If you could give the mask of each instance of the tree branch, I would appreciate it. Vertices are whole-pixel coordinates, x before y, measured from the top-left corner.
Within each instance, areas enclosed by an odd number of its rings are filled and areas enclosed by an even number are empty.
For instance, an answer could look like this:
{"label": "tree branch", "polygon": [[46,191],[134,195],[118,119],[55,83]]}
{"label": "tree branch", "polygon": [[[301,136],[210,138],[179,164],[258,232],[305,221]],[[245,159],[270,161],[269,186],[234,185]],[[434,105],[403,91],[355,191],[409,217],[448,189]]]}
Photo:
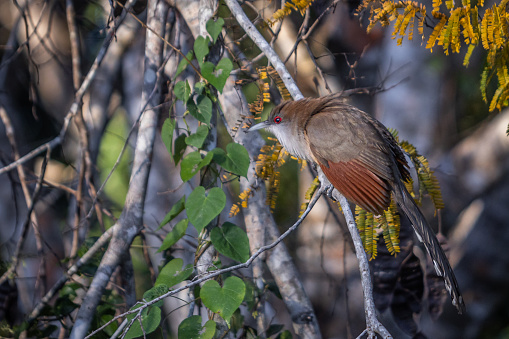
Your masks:
{"label": "tree branch", "polygon": [[[355,222],[353,215],[347,200],[336,190],[334,190],[334,198],[340,202],[355,247],[360,269],[364,295],[367,331],[370,336],[375,332],[379,333],[386,338],[391,338],[390,334],[377,319],[372,293],[372,285],[367,258]],[[279,57],[247,17],[239,4],[236,0],[225,0],[225,2],[235,17],[237,21],[250,37],[255,44],[259,47],[266,56],[277,71],[291,95],[296,101],[304,97]],[[319,175],[322,189],[329,186],[330,184],[324,175]]]}
{"label": "tree branch", "polygon": [[99,332],[113,322],[130,314],[141,312],[144,309],[166,298],[177,294],[181,291],[188,289],[220,275],[230,272],[236,271],[243,268],[248,268],[256,258],[266,251],[273,249],[289,235],[296,230],[307,216],[325,190],[320,189],[315,195],[302,215],[293,225],[273,242],[268,245],[263,246],[250,256],[250,257],[246,262],[211,272],[179,288],[170,291],[148,302],[138,302],[139,307],[124,313],[116,316],[108,322],[96,330],[92,332],[84,338],[90,338]]}
{"label": "tree branch", "polygon": [[[97,70],[105,56],[112,41],[118,27],[122,22],[126,14],[123,14],[117,21],[116,25],[110,29],[96,58],[85,78],[81,84],[75,95],[75,98],[66,116],[65,116],[63,124],[58,136],[31,151],[17,160],[1,168],[0,169],[0,175],[12,170],[18,166],[30,160],[47,149],[51,150],[62,142],[66,133],[71,120],[76,114],[81,105],[84,94],[88,89],[97,72]],[[133,0],[129,0],[127,7],[132,6]]]}
{"label": "tree branch", "polygon": [[[154,108],[159,105],[161,93],[161,77],[157,76],[159,67],[162,62],[163,41],[151,31],[147,29],[145,55],[145,69],[142,102],[147,102],[147,108],[143,113],[140,122],[129,188],[124,208],[117,224],[119,225],[115,231],[109,246],[100,264],[84,300],[78,312],[74,326],[71,333],[70,338],[83,338],[87,333],[95,311],[104,290],[113,272],[129,249],[132,242],[143,226],[143,214],[148,178],[150,172],[153,147],[158,125],[159,109]],[[147,13],[147,23],[159,36],[164,35],[168,6],[164,1],[149,1]]]}

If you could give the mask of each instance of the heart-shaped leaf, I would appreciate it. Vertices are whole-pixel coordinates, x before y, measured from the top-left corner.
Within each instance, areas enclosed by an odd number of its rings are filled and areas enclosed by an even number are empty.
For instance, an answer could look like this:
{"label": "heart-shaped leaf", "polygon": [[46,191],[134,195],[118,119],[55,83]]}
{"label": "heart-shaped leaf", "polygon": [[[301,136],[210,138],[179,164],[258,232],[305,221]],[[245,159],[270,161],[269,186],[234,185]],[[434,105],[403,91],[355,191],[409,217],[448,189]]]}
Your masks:
{"label": "heart-shaped leaf", "polygon": [[158,250],[157,253],[164,251],[168,249],[184,236],[188,226],[188,219],[183,219],[178,222],[172,230],[172,231],[167,234],[162,244]]}
{"label": "heart-shaped leaf", "polygon": [[176,120],[169,118],[167,118],[163,123],[163,125],[161,131],[161,137],[163,142],[166,147],[166,148],[170,155],[174,154],[173,153],[172,149],[173,139],[173,135],[176,124]]}
{"label": "heart-shaped leaf", "polygon": [[208,46],[210,41],[208,37],[198,36],[195,40],[193,49],[197,60],[200,65],[202,64],[206,56],[208,55],[209,51],[209,46]]}
{"label": "heart-shaped leaf", "polygon": [[186,103],[189,99],[192,93],[190,85],[187,79],[184,81],[180,81],[175,84],[174,91],[176,98]]}
{"label": "heart-shaped leaf", "polygon": [[182,161],[180,174],[183,182],[187,182],[190,179],[197,173],[198,173],[200,169],[209,164],[212,160],[213,154],[209,152],[202,160],[201,154],[198,150],[190,153],[186,155]]}
{"label": "heart-shaped leaf", "polygon": [[224,19],[220,17],[215,21],[211,18],[206,24],[206,28],[207,32],[211,35],[214,44],[215,44],[218,37],[221,32],[224,25]]}
{"label": "heart-shaped leaf", "polygon": [[217,227],[212,229],[210,236],[212,243],[217,251],[226,256],[243,263],[249,259],[249,241],[246,232],[239,227],[229,222],[225,222],[221,227]]}
{"label": "heart-shaped leaf", "polygon": [[183,196],[179,201],[175,203],[167,214],[161,222],[158,228],[158,230],[175,218],[175,217],[183,211],[185,207],[185,196]]}
{"label": "heart-shaped leaf", "polygon": [[201,67],[202,74],[205,79],[211,84],[221,93],[231,72],[233,68],[232,62],[227,58],[222,58],[216,66],[210,62],[204,62]]}
{"label": "heart-shaped leaf", "polygon": [[206,339],[210,339],[214,336],[216,329],[216,323],[212,320],[207,321],[203,327],[201,326],[202,317],[198,315],[189,317],[181,322],[178,328],[178,338]]}
{"label": "heart-shaped leaf", "polygon": [[231,142],[226,147],[226,152],[219,148],[217,148],[210,152],[214,152],[213,160],[227,171],[231,172],[238,175],[246,177],[250,162],[249,155],[245,147],[239,144]]}
{"label": "heart-shaped leaf", "polygon": [[187,147],[187,145],[185,142],[186,135],[182,134],[175,139],[175,144],[173,157],[175,164],[176,166],[182,158],[183,155]]}
{"label": "heart-shaped leaf", "polygon": [[207,96],[203,95],[198,95],[196,104],[192,99],[187,102],[187,108],[190,114],[198,120],[206,124],[209,124],[212,116],[212,102]]}
{"label": "heart-shaped leaf", "polygon": [[193,146],[197,148],[201,148],[204,142],[208,135],[209,129],[207,125],[201,125],[197,128],[196,132],[187,137],[186,138],[185,140],[187,144]]}
{"label": "heart-shaped leaf", "polygon": [[[176,79],[179,74],[184,71],[189,64],[185,58],[182,58],[182,59],[179,63],[174,79]],[[186,58],[190,61],[192,60],[194,56],[194,52],[191,50],[186,54]]]}
{"label": "heart-shaped leaf", "polygon": [[226,197],[221,188],[214,187],[209,190],[208,195],[205,194],[205,188],[202,186],[198,186],[188,197],[186,203],[186,212],[190,221],[199,232],[218,215],[224,208],[226,204]]}
{"label": "heart-shaped leaf", "polygon": [[172,260],[163,267],[160,272],[155,282],[154,286],[162,285],[166,285],[167,287],[171,287],[185,280],[190,276],[193,271],[193,267],[189,263],[183,270],[183,259],[177,258]]}
{"label": "heart-shaped leaf", "polygon": [[[124,338],[130,339],[140,337],[150,333],[154,331],[159,327],[161,320],[161,308],[152,306],[143,310],[141,316],[141,322],[143,326],[143,331],[140,325],[140,322],[136,319],[126,334]],[[136,313],[126,316],[129,321],[135,317]]]}
{"label": "heart-shaped leaf", "polygon": [[241,304],[243,300],[245,292],[245,284],[239,277],[231,276],[224,281],[223,288],[220,287],[218,282],[214,280],[207,281],[202,287],[200,292],[200,296],[204,305],[212,311],[219,314],[227,323],[229,327],[231,317],[235,311]]}

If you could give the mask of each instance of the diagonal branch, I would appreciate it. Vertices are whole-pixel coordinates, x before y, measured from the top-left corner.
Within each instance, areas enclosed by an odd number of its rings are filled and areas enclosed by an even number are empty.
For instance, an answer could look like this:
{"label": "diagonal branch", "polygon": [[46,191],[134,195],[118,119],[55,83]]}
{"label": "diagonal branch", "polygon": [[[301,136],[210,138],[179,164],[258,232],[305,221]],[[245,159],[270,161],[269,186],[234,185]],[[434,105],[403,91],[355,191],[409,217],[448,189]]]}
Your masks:
{"label": "diagonal branch", "polygon": [[279,244],[290,234],[296,230],[307,216],[323,193],[326,189],[320,189],[315,195],[302,215],[291,227],[271,243],[261,247],[254,253],[250,257],[246,262],[215,271],[210,272],[204,276],[174,290],[172,290],[162,295],[147,302],[138,302],[141,306],[116,316],[99,328],[89,334],[86,338],[90,338],[92,337],[113,322],[130,314],[141,312],[144,309],[166,298],[177,294],[181,291],[191,288],[213,278],[229,272],[237,271],[243,268],[248,268],[258,256],[265,252],[274,248]]}
{"label": "diagonal branch", "polygon": [[117,21],[114,27],[110,28],[99,52],[87,75],[81,84],[75,95],[75,98],[66,116],[65,116],[63,124],[58,136],[38,147],[28,153],[10,164],[0,168],[0,175],[12,170],[18,166],[32,159],[39,154],[47,149],[51,150],[62,143],[66,134],[69,125],[72,119],[77,113],[82,102],[83,96],[90,86],[97,73],[97,71],[108,50],[117,29],[125,17],[124,13]]}
{"label": "diagonal branch", "polygon": [[[375,332],[380,334],[385,338],[391,338],[390,334],[378,320],[376,314],[372,293],[372,285],[367,258],[355,222],[353,215],[347,200],[336,190],[334,190],[334,198],[340,202],[355,248],[355,252],[359,262],[359,266],[361,273],[361,279],[363,288],[366,318],[366,323],[368,335],[374,335]],[[270,46],[264,38],[251,22],[242,9],[237,0],[225,0],[225,2],[241,27],[245,30],[252,40],[263,52],[277,71],[291,95],[296,100],[303,98],[302,94],[281,60],[277,54]],[[330,186],[330,183],[321,172],[319,176],[322,188]]]}

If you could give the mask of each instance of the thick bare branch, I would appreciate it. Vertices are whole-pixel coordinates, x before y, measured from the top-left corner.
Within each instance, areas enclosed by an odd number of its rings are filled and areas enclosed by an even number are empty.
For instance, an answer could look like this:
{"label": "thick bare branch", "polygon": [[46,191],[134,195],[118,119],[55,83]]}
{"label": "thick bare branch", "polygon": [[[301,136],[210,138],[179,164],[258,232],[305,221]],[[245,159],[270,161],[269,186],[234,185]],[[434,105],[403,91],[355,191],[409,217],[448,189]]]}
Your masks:
{"label": "thick bare branch", "polygon": [[[83,338],[87,333],[96,308],[113,272],[124,257],[132,242],[143,226],[143,213],[148,179],[150,171],[153,148],[159,117],[159,109],[155,108],[160,104],[161,92],[161,79],[158,75],[158,71],[163,59],[162,56],[164,48],[163,41],[157,35],[164,37],[165,23],[169,6],[163,1],[149,1],[147,15],[147,24],[153,29],[147,30],[145,50],[145,59],[144,82],[142,96],[142,102],[148,102],[140,121],[131,177],[125,205],[109,246],[100,264],[85,298],[80,308],[70,338]],[[152,30],[158,33],[153,34]]]}

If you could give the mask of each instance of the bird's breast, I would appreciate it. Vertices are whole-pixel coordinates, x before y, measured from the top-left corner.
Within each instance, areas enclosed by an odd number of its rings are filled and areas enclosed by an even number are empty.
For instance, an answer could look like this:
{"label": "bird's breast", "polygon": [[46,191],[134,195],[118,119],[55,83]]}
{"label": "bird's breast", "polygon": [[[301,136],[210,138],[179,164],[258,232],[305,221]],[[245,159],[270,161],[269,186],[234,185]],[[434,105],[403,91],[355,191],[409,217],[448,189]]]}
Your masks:
{"label": "bird's breast", "polygon": [[309,161],[314,161],[309,145],[304,135],[304,131],[293,130],[289,128],[283,129],[278,126],[275,128],[273,128],[271,132],[275,135],[284,148],[292,155],[299,158]]}

